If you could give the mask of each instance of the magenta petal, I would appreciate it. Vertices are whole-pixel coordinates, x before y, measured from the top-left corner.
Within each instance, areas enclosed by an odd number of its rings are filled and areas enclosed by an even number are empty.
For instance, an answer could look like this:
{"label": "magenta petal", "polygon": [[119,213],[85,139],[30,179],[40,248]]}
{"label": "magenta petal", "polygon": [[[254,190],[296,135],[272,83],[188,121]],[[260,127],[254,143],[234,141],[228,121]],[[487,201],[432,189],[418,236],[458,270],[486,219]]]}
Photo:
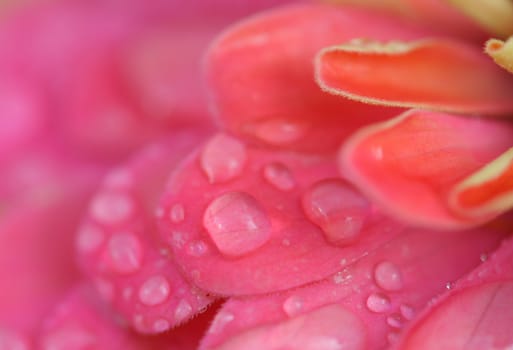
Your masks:
{"label": "magenta petal", "polygon": [[177,268],[170,253],[156,235],[155,216],[161,216],[162,212],[156,212],[156,204],[169,173],[184,158],[186,154],[204,139],[205,133],[194,130],[184,130],[172,134],[167,141],[152,145],[127,164],[114,170],[106,177],[102,186],[91,202],[88,216],[77,236],[77,247],[82,267],[93,280],[104,299],[115,307],[133,326],[138,331],[144,333],[160,333],[187,321],[211,303],[212,299],[184,279]]}
{"label": "magenta petal", "polygon": [[511,332],[513,324],[513,240],[508,238],[494,254],[489,257],[483,254],[483,260],[487,258],[484,263],[454,285],[452,290],[446,294],[424,312],[420,318],[409,328],[399,343],[398,349],[468,349],[472,350],[483,349],[505,349],[513,344],[513,336]]}
{"label": "magenta petal", "polygon": [[[376,249],[370,249],[367,255],[342,269],[324,281],[278,294],[242,299],[232,298],[222,307],[202,343],[201,349],[237,349],[231,344],[237,344],[243,340],[250,344],[258,344],[262,348],[271,349],[294,348],[296,336],[305,344],[309,344],[318,338],[342,348],[361,349],[381,349],[396,338],[401,329],[427,304],[432,297],[444,291],[448,282],[452,282],[480,263],[481,253],[494,250],[504,236],[504,232],[481,229],[449,235],[441,233],[409,229],[399,236],[386,242]],[[339,326],[338,332],[332,332],[330,322],[319,320],[313,324],[305,322],[297,335],[282,331],[290,328],[292,323],[315,318],[317,312],[333,307],[338,317],[343,317],[345,329]],[[265,347],[268,342],[282,346]],[[347,333],[346,329],[352,330],[355,334]]]}

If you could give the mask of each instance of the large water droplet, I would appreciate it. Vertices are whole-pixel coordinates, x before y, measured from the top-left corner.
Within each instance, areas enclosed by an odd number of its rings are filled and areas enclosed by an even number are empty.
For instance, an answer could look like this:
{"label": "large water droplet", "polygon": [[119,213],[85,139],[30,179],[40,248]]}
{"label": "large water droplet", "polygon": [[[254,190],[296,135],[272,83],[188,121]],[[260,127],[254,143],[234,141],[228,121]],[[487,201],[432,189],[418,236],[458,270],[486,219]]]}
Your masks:
{"label": "large water droplet", "polygon": [[185,211],[183,205],[178,203],[173,205],[170,210],[169,215],[171,222],[175,223],[179,223],[183,221],[185,217]]}
{"label": "large water droplet", "polygon": [[265,179],[272,185],[276,188],[282,191],[288,191],[293,189],[296,185],[295,180],[292,174],[288,168],[284,164],[275,162],[266,165],[263,170],[263,174]]}
{"label": "large water droplet", "polygon": [[374,278],[378,286],[387,291],[396,291],[400,290],[403,286],[402,274],[398,267],[394,264],[388,261],[380,262],[375,268],[374,273]]}
{"label": "large water droplet", "polygon": [[302,310],[303,306],[303,301],[300,297],[296,296],[291,296],[284,301],[283,305],[283,309],[286,314],[291,317],[296,316]]}
{"label": "large water droplet", "polygon": [[335,244],[347,244],[356,240],[359,236],[369,211],[369,204],[360,194],[347,184],[340,180],[327,180],[315,184],[303,195],[303,207],[306,217],[322,229],[328,241]]}
{"label": "large water droplet", "polygon": [[128,195],[121,193],[102,193],[97,195],[91,202],[90,210],[92,217],[100,223],[107,224],[116,224],[128,220],[134,209],[134,202]]}
{"label": "large water droplet", "polygon": [[89,225],[88,225],[81,228],[78,234],[77,239],[77,248],[80,252],[85,254],[92,253],[98,249],[104,240],[104,236],[103,232],[99,228]]}
{"label": "large water droplet", "polygon": [[139,290],[139,298],[142,303],[148,306],[154,306],[163,303],[168,297],[170,293],[170,287],[168,282],[165,277],[161,276],[155,276],[150,278],[143,283]]}
{"label": "large water droplet", "polygon": [[300,124],[290,121],[278,119],[268,120],[254,124],[252,128],[255,136],[261,140],[272,145],[284,145],[292,143],[303,137],[306,131],[306,125]]}
{"label": "large water droplet", "polygon": [[108,243],[108,248],[110,259],[111,267],[115,272],[122,273],[132,273],[136,271],[140,268],[142,261],[142,248],[138,238],[133,233],[117,233],[111,237]]}
{"label": "large water droplet", "polygon": [[206,145],[202,152],[200,160],[201,166],[207,177],[210,183],[216,183],[229,181],[241,174],[246,163],[247,157],[245,145],[238,140],[225,134],[218,134],[211,139]]}
{"label": "large water droplet", "polygon": [[390,299],[386,296],[382,294],[374,293],[367,298],[366,304],[368,309],[373,312],[378,313],[382,313],[386,312],[390,309],[391,305]]}
{"label": "large water droplet", "polygon": [[183,299],[182,299],[177,306],[175,310],[174,317],[176,322],[179,323],[183,322],[191,316],[193,310],[191,305],[190,304],[190,303]]}
{"label": "large water droplet", "polygon": [[239,256],[255,250],[267,242],[271,235],[271,223],[266,213],[260,203],[254,198],[248,194],[240,192],[229,192],[218,197],[211,202],[205,212],[203,219],[203,224],[216,246],[223,254],[233,256]]}

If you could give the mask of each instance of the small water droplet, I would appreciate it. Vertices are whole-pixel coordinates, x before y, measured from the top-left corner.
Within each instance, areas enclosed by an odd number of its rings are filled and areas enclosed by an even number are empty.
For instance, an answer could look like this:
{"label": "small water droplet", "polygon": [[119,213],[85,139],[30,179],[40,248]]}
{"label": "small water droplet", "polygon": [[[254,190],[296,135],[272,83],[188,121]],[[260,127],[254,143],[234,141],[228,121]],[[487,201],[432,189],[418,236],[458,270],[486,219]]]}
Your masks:
{"label": "small water droplet", "polygon": [[409,321],[413,319],[415,315],[415,313],[412,307],[408,305],[404,304],[401,304],[399,308],[402,316],[407,320],[409,320]]}
{"label": "small water droplet", "polygon": [[110,258],[111,268],[116,272],[124,274],[125,273],[132,273],[136,271],[140,268],[142,261],[142,248],[138,238],[133,233],[117,233],[111,237],[108,243],[108,249]]}
{"label": "small water droplet", "polygon": [[285,239],[282,240],[282,245],[286,246],[290,246],[291,243],[290,240],[285,238]]}
{"label": "small water droplet", "polygon": [[210,333],[217,333],[221,332],[226,325],[234,320],[234,315],[228,312],[224,311],[220,311],[216,316],[213,321],[208,331]]}
{"label": "small water droplet", "polygon": [[203,255],[208,251],[208,247],[206,243],[204,241],[200,240],[196,240],[188,243],[186,249],[188,254],[192,256],[198,257]]}
{"label": "small water droplet", "polygon": [[233,256],[238,256],[246,254],[257,249],[268,241],[271,235],[271,223],[261,204],[254,198],[248,194],[241,192],[230,192],[222,195],[213,200],[209,205],[204,214],[203,220],[203,224],[216,246],[223,254]]}
{"label": "small water droplet", "polygon": [[338,272],[333,275],[333,282],[336,284],[345,284],[349,283],[352,279],[353,277],[348,268],[342,269],[344,270]]}
{"label": "small water droplet", "polygon": [[111,188],[116,189],[128,188],[132,186],[134,182],[133,175],[128,170],[121,168],[112,171],[105,177],[104,181],[104,185]]}
{"label": "small water droplet", "polygon": [[296,183],[294,177],[290,171],[285,165],[281,163],[273,162],[265,166],[263,170],[264,178],[272,185],[276,188],[282,191],[290,191],[295,187]]}
{"label": "small water droplet", "polygon": [[170,287],[168,282],[166,278],[162,276],[153,276],[147,280],[142,285],[139,290],[139,298],[142,303],[148,306],[154,306],[163,303],[168,297],[170,293]]}
{"label": "small water droplet", "polygon": [[95,196],[91,203],[90,210],[92,217],[100,223],[107,224],[116,224],[128,220],[134,209],[134,203],[130,197],[125,194],[119,193],[102,193]]}
{"label": "small water droplet", "polygon": [[245,145],[238,140],[230,136],[223,134],[218,134],[211,139],[205,146],[201,155],[200,162],[202,170],[204,171],[210,183],[227,182],[239,176],[242,172],[246,162],[247,158]]}
{"label": "small water droplet", "polygon": [[341,267],[342,266],[346,266],[348,262],[346,258],[342,258],[339,263]]}
{"label": "small water droplet", "polygon": [[323,231],[328,241],[334,244],[347,244],[356,240],[360,235],[369,211],[369,204],[362,196],[347,184],[341,180],[326,180],[315,184],[308,190],[305,193],[302,200],[304,212],[308,219],[320,227]]}
{"label": "small water droplet", "polygon": [[403,320],[400,314],[393,314],[387,317],[387,323],[390,327],[394,328],[399,329],[403,327]]}
{"label": "small water droplet", "polygon": [[104,235],[102,231],[98,228],[93,226],[88,225],[81,228],[78,234],[77,239],[77,249],[82,253],[88,254],[94,252],[100,247],[104,240]]}
{"label": "small water droplet", "polygon": [[446,290],[450,290],[454,287],[453,286],[452,282],[447,282],[445,286]]}
{"label": "small water droplet", "polygon": [[170,329],[170,322],[165,319],[159,319],[155,321],[153,325],[153,330],[157,333],[161,333],[166,331]]}
{"label": "small water droplet", "polygon": [[403,283],[401,271],[399,269],[396,265],[388,261],[384,261],[377,265],[374,271],[374,278],[378,286],[387,291],[397,291],[403,288]]}
{"label": "small water droplet", "polygon": [[155,218],[159,219],[163,218],[164,214],[164,209],[160,206],[156,208],[154,214]]}
{"label": "small water droplet", "polygon": [[176,322],[179,323],[183,322],[191,316],[193,310],[191,305],[190,304],[190,303],[183,299],[182,299],[177,306],[175,310],[174,317]]}
{"label": "small water droplet", "polygon": [[387,339],[390,345],[396,344],[399,339],[399,335],[396,333],[391,333],[393,332],[389,333],[388,332]]}
{"label": "small water droplet", "polygon": [[185,217],[185,212],[184,208],[182,204],[176,204],[171,207],[169,214],[169,217],[172,223],[179,223],[183,221]]}
{"label": "small water droplet", "polygon": [[382,294],[376,293],[372,293],[367,299],[366,304],[368,309],[373,312],[378,313],[382,313],[386,312],[390,309],[391,305],[390,299],[386,296]]}
{"label": "small water droplet", "polygon": [[185,242],[184,235],[182,232],[174,231],[171,233],[171,237],[170,242],[172,246],[178,249],[180,249],[184,246]]}
{"label": "small water droplet", "polygon": [[267,143],[274,145],[284,145],[292,143],[303,137],[307,129],[305,125],[294,122],[281,119],[274,119],[272,120],[267,120],[254,124],[251,129],[253,130],[255,137]]}
{"label": "small water droplet", "polygon": [[480,255],[480,261],[482,262],[486,262],[488,259],[488,254],[484,253]]}
{"label": "small water droplet", "polygon": [[290,317],[297,316],[295,315],[299,314],[303,307],[303,301],[300,297],[296,296],[291,296],[284,301],[283,305],[283,309],[286,314]]}

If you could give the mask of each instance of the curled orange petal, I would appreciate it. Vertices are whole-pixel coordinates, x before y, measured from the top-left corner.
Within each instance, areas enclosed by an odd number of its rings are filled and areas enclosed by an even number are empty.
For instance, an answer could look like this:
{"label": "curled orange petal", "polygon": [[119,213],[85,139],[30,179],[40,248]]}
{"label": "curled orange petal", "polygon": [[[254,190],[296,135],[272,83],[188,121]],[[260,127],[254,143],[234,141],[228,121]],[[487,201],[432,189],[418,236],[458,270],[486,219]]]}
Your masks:
{"label": "curled orange petal", "polygon": [[513,148],[510,149],[488,164],[468,177],[460,183],[451,191],[450,200],[450,204],[458,213],[468,217],[482,218],[483,217],[493,217],[513,208]]}
{"label": "curled orange petal", "polygon": [[481,25],[484,29],[493,34],[503,37],[507,37],[513,34],[513,2],[510,0],[447,0],[450,3]]}
{"label": "curled orange petal", "polygon": [[344,44],[323,49],[316,57],[316,79],[321,88],[330,93],[369,103],[392,106],[424,108],[458,113],[504,115],[513,113],[513,80],[509,74],[495,64],[479,50],[472,46],[459,42],[443,39],[428,39],[410,42],[397,42],[381,43],[358,39]]}
{"label": "curled orange petal", "polygon": [[486,42],[485,48],[485,52],[492,57],[497,64],[507,70],[511,73],[513,73],[513,35],[505,42],[501,40],[497,39],[491,39]]}
{"label": "curled orange petal", "polygon": [[452,189],[464,179],[475,172],[513,145],[513,126],[500,121],[466,117],[427,111],[411,110],[391,120],[363,128],[349,139],[342,148],[339,159],[341,173],[348,177],[364,193],[389,214],[409,224],[439,229],[459,229],[484,222],[489,217],[466,217],[458,215],[449,206],[449,196]]}

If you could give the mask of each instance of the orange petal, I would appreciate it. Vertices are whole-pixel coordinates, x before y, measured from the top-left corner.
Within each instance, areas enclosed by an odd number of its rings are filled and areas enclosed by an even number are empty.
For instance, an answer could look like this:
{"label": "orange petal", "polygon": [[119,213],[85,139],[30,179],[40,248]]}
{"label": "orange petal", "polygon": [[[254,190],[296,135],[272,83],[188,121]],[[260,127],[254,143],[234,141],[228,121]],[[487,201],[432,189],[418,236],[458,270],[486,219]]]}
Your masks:
{"label": "orange petal", "polygon": [[493,217],[513,208],[513,147],[479,170],[468,177],[460,183],[451,191],[450,200],[451,206],[459,213],[465,216],[477,218],[486,217]]}
{"label": "orange petal", "polygon": [[342,173],[346,175],[367,195],[390,214],[407,223],[440,229],[456,229],[481,223],[483,219],[461,217],[455,214],[448,206],[448,196],[452,188],[462,180],[502,153],[513,144],[513,127],[503,122],[464,117],[434,112],[411,110],[389,121],[372,125],[362,129],[347,141],[340,154],[339,163]]}
{"label": "orange petal", "polygon": [[497,64],[512,73],[513,73],[513,35],[505,42],[501,40],[495,39],[491,39],[486,42],[485,48],[485,52],[492,57]]}
{"label": "orange petal", "polygon": [[447,1],[453,5],[482,26],[486,30],[491,33],[503,37],[507,37],[513,34],[513,2],[510,0],[449,0]]}
{"label": "orange petal", "polygon": [[416,107],[473,114],[478,113],[500,115],[513,113],[513,79],[503,70],[498,67],[475,47],[460,42],[438,39],[428,39],[414,42],[391,42],[386,44],[359,40],[354,40],[345,44],[324,49],[316,57],[316,75],[319,86],[328,92],[369,103],[406,107]]}

